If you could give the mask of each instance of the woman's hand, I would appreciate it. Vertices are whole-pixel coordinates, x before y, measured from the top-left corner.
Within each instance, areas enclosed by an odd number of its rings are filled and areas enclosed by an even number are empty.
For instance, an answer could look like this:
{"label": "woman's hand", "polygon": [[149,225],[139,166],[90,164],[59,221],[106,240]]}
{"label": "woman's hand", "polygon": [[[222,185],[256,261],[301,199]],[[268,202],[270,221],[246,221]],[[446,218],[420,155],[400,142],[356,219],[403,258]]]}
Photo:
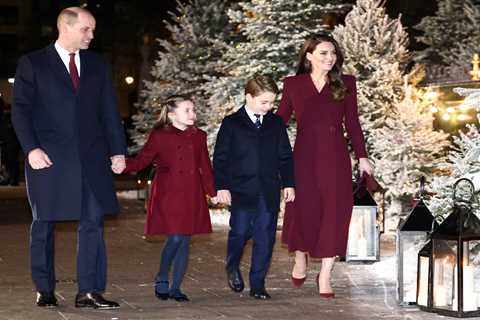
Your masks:
{"label": "woman's hand", "polygon": [[364,175],[363,174],[363,173],[367,173],[368,175],[373,176],[374,172],[374,166],[371,161],[367,158],[360,158],[359,161],[359,166],[360,176]]}

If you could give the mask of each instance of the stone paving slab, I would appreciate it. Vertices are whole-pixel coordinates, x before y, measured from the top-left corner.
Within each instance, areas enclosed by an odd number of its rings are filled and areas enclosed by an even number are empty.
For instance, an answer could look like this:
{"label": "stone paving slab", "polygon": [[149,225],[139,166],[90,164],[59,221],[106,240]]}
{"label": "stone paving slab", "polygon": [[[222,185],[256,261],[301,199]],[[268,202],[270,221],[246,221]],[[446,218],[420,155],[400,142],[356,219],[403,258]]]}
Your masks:
{"label": "stone paving slab", "polygon": [[[315,276],[319,269],[319,263],[312,262],[305,285],[300,289],[292,289],[289,278],[293,259],[280,244],[278,232],[271,270],[267,280],[267,289],[273,297],[270,301],[257,301],[248,297],[248,290],[240,294],[231,292],[226,283],[223,264],[227,231],[224,227],[216,227],[213,234],[193,237],[189,269],[182,288],[192,301],[188,303],[179,303],[172,301],[160,301],[154,297],[152,280],[158,268],[160,251],[165,237],[152,237],[146,240],[143,234],[143,202],[135,200],[121,200],[123,214],[118,217],[106,219],[105,231],[109,260],[109,285],[105,296],[119,302],[122,309],[110,311],[98,311],[74,308],[73,301],[76,292],[75,271],[76,223],[61,223],[56,226],[56,269],[58,281],[56,293],[61,307],[47,310],[34,306],[34,290],[29,275],[28,232],[30,217],[25,201],[0,201],[0,320],[24,320],[145,319],[279,319],[402,319],[421,320],[440,319],[444,317],[422,312],[415,308],[404,309],[398,306],[395,299],[393,237],[382,237],[382,258],[379,263],[367,264],[355,264],[337,263],[333,275],[333,282],[337,298],[333,300],[321,300],[316,292]],[[251,248],[249,244],[242,265],[244,278],[248,278],[249,259]]]}

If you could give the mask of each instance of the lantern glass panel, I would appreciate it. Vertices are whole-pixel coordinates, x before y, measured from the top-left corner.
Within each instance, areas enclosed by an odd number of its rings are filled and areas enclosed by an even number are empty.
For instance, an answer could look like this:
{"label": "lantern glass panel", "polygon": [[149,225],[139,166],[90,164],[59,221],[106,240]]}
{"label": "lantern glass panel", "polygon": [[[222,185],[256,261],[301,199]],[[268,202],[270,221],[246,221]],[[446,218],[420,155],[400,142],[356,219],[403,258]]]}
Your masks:
{"label": "lantern glass panel", "polygon": [[[462,283],[463,289],[463,311],[466,312],[476,311],[480,309],[479,298],[480,289],[478,286],[480,283],[480,272],[479,268],[480,260],[480,241],[477,240],[473,241],[466,241],[462,242],[463,250],[463,255],[461,264],[463,273],[463,279]],[[454,296],[452,309],[456,311],[458,310],[458,306],[459,300],[456,295],[460,294],[458,286],[458,276],[457,265],[455,265],[454,274]]]}
{"label": "lantern glass panel", "polygon": [[433,307],[443,309],[452,309],[452,305],[454,296],[454,280],[455,266],[457,258],[457,254],[456,241],[440,240],[435,239],[433,242]]}
{"label": "lantern glass panel", "polygon": [[357,258],[376,256],[377,247],[376,240],[376,234],[377,230],[376,225],[376,220],[377,208],[373,206],[354,206],[351,220],[349,230],[348,246],[347,251],[347,256],[359,257]]}
{"label": "lantern glass panel", "polygon": [[418,266],[417,261],[418,253],[426,243],[426,232],[410,231],[405,231],[403,232],[399,232],[398,237],[399,241],[398,252],[399,284],[400,295],[404,303],[413,303],[416,301],[417,285],[417,268]]}
{"label": "lantern glass panel", "polygon": [[430,261],[430,257],[426,256],[419,256],[419,265],[418,270],[419,268],[418,281],[418,291],[417,303],[418,305],[428,307],[428,293],[429,273]]}

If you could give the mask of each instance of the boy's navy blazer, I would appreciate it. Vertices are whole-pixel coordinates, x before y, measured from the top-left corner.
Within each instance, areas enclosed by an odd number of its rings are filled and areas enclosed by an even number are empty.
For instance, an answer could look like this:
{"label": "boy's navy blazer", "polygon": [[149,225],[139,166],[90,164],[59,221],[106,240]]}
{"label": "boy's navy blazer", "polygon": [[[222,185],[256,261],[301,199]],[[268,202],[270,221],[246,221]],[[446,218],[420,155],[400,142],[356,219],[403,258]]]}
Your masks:
{"label": "boy's navy blazer", "polygon": [[53,162],[51,167],[39,170],[33,170],[26,160],[25,171],[29,199],[35,219],[46,220],[76,220],[80,218],[82,209],[82,182],[87,180],[104,212],[113,213],[119,209],[113,185],[113,176],[110,167],[110,156],[126,154],[125,136],[117,108],[116,96],[111,82],[109,69],[101,56],[90,51],[80,49],[80,82],[77,91],[74,90],[69,74],[53,43],[47,47],[23,56],[19,60],[15,76],[12,120],[19,140],[26,155],[35,148],[42,148]]}
{"label": "boy's navy blazer", "polygon": [[291,147],[283,120],[277,115],[270,112],[264,115],[261,128],[257,129],[249,117],[244,106],[236,112],[224,118],[217,136],[213,160],[215,179],[217,190],[229,190],[232,195],[232,206],[247,206],[256,202],[258,195],[263,194],[266,198],[268,207],[275,212],[279,210],[280,198],[280,188],[294,187],[293,159]]}

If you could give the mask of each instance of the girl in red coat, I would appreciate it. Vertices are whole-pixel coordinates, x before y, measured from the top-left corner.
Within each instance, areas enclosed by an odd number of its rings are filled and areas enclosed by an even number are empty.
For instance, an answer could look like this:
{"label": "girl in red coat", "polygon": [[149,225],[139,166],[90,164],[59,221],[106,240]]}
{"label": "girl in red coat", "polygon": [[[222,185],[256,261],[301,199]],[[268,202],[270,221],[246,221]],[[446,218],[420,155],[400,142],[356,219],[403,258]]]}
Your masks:
{"label": "girl in red coat", "polygon": [[[211,225],[206,197],[206,193],[213,198],[216,194],[211,164],[208,153],[205,132],[193,126],[196,119],[193,102],[188,97],[180,96],[172,96],[163,105],[160,114],[158,123],[152,132],[143,148],[136,157],[128,159],[125,172],[138,171],[153,163],[156,169],[148,204],[145,228],[145,234],[150,235],[164,234],[168,235],[161,256],[160,268],[155,280],[155,293],[158,298],[164,300],[169,298],[178,301],[189,301],[188,297],[180,291],[180,286],[188,265],[189,243],[192,234],[211,233]],[[169,272],[173,262],[173,278],[169,287]]]}

